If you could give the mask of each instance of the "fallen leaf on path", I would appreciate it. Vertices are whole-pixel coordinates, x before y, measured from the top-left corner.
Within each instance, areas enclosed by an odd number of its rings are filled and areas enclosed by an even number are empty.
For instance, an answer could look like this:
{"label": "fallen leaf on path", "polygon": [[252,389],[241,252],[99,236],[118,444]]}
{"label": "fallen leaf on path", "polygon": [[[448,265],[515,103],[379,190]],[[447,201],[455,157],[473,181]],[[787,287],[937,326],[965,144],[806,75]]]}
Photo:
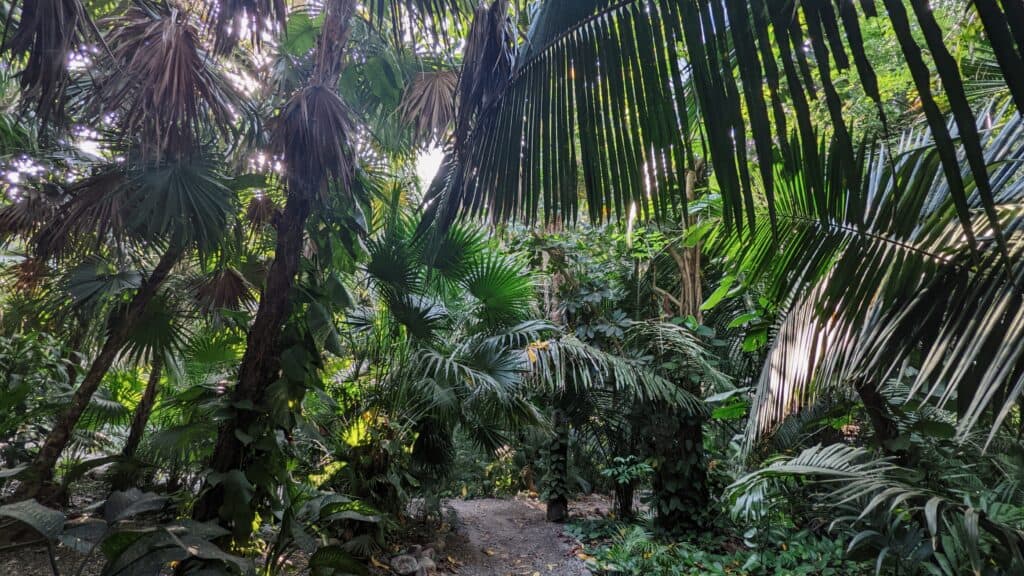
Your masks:
{"label": "fallen leaf on path", "polygon": [[488,556],[493,556],[497,553],[493,550],[488,548],[486,549],[484,549],[484,553]]}
{"label": "fallen leaf on path", "polygon": [[371,564],[376,568],[386,569],[390,569],[389,565],[381,562],[375,558],[376,557],[371,556]]}

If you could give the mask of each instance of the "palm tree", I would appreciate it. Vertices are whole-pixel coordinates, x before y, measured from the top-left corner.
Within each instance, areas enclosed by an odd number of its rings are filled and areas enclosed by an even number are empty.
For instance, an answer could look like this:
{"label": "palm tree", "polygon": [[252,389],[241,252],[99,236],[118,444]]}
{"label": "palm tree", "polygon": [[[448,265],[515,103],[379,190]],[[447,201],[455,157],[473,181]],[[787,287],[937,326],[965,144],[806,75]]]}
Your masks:
{"label": "palm tree", "polygon": [[[97,166],[93,174],[69,186],[55,216],[32,239],[39,259],[63,258],[90,244],[118,249],[137,242],[163,249],[146,273],[133,296],[112,317],[102,344],[76,391],[69,406],[43,444],[19,493],[22,497],[46,496],[55,466],[91,398],[176,265],[191,248],[208,254],[220,240],[232,210],[232,191],[225,185],[215,157],[202,144],[212,130],[225,135],[237,96],[204,52],[196,22],[187,14],[165,6],[142,3],[129,9],[116,19],[117,31],[106,37],[113,48],[102,78],[98,78],[88,106],[99,118],[108,113],[116,113],[116,125],[110,145],[125,154],[128,161]],[[19,211],[17,203],[4,211]]]}
{"label": "palm tree", "polygon": [[[349,42],[355,23],[363,22],[356,15],[357,2],[350,0],[329,0],[323,4],[323,21],[310,56],[312,68],[304,85],[293,92],[279,110],[272,135],[274,150],[284,159],[287,200],[277,224],[276,246],[261,294],[259,307],[248,335],[246,351],[239,370],[238,383],[232,393],[236,402],[255,405],[255,410],[242,410],[221,426],[210,467],[217,475],[243,469],[249,457],[235,430],[248,430],[259,422],[266,391],[277,378],[281,365],[281,331],[291,310],[290,300],[304,249],[306,225],[316,208],[331,198],[355,215],[359,212],[353,190],[356,168],[355,152],[359,142],[352,105],[339,96],[339,81],[353,48]],[[459,0],[405,0],[373,4],[371,15],[375,22],[400,27],[404,21],[441,27],[462,12]],[[217,518],[222,486],[210,486],[196,504],[193,516],[203,520]],[[249,8],[264,9],[268,5],[259,3]],[[270,14],[256,13],[257,21]]]}

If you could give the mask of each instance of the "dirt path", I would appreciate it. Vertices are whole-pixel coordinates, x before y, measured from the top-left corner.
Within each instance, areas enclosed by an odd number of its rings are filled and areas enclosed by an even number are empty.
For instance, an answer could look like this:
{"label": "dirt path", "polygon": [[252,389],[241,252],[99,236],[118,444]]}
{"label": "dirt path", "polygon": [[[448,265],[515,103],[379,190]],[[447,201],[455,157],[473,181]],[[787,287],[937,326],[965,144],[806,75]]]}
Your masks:
{"label": "dirt path", "polygon": [[452,500],[446,504],[457,513],[456,533],[451,542],[448,554],[459,562],[459,566],[446,573],[462,576],[582,576],[591,574],[574,555],[572,538],[564,535],[559,525],[546,522],[543,506],[533,500],[507,499]]}

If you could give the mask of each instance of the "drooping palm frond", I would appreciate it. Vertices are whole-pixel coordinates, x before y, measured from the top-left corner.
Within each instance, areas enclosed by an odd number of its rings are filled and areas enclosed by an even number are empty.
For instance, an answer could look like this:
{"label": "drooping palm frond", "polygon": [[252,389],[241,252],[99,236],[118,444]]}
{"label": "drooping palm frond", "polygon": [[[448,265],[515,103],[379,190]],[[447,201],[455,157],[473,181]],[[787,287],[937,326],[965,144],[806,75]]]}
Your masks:
{"label": "drooping palm frond", "polygon": [[701,386],[703,391],[721,392],[732,388],[731,378],[717,367],[714,356],[695,333],[680,325],[663,322],[648,321],[633,323],[627,331],[626,341],[643,350],[649,350],[656,353],[661,357],[673,358],[675,367],[673,370],[679,374],[678,380],[687,379]]}
{"label": "drooping palm frond", "polygon": [[322,194],[326,192],[326,182],[330,180],[345,182],[343,189],[347,190],[354,171],[354,166],[349,146],[354,130],[347,107],[334,90],[324,85],[315,84],[302,89],[285,105],[277,119],[273,139],[276,147],[284,156],[289,181]]}
{"label": "drooping palm frond", "polygon": [[251,39],[257,47],[261,44],[263,35],[275,26],[281,31],[286,27],[288,9],[285,0],[224,0],[215,4],[215,16],[211,19],[215,30],[215,51],[220,54],[228,54],[247,34]]}
{"label": "drooping palm frond", "polygon": [[[833,177],[855,192],[861,189],[855,142],[833,76],[854,65],[866,94],[881,106],[878,82],[860,27],[864,20],[879,17],[874,2],[799,2],[791,0],[640,0],[542,1],[527,38],[514,52],[512,68],[500,64],[509,59],[506,33],[485,8],[478,11],[474,30],[487,31],[467,44],[462,83],[466,86],[487,86],[489,90],[462,90],[451,149],[428,195],[429,213],[445,226],[459,213],[487,213],[494,219],[527,218],[572,219],[579,210],[578,190],[583,189],[591,220],[624,215],[634,202],[641,215],[663,215],[671,205],[685,205],[685,173],[697,169],[697,153],[710,160],[724,197],[726,224],[753,227],[758,208],[754,187],[762,185],[769,219],[774,219],[776,148],[790,158],[787,107],[792,111],[802,157],[816,163],[818,132],[811,120],[810,101],[822,94],[832,122],[828,135],[839,158]],[[1005,259],[1009,256],[992,189],[962,71],[945,44],[944,33],[924,0],[911,2],[912,16],[899,0],[883,2],[929,119],[960,225],[969,240],[980,226],[992,231]],[[1017,97],[1017,109],[1024,109],[1024,66],[1014,44],[1022,26],[1006,16],[1018,8],[986,0],[973,2],[997,58],[1004,83]],[[956,126],[947,128],[929,83],[932,66],[943,80]],[[747,141],[753,141],[761,182],[752,177]],[[985,222],[976,222],[967,199],[971,194],[984,210]],[[923,58],[915,36],[923,36],[931,58]],[[967,160],[969,176],[962,175],[959,157]]]}
{"label": "drooping palm frond", "polygon": [[99,80],[92,107],[105,113],[115,113],[120,131],[129,147],[140,150],[143,158],[149,161],[160,161],[166,154],[174,158],[184,154],[192,154],[211,128],[222,136],[227,136],[233,124],[235,111],[240,108],[240,96],[205,49],[192,14],[179,8],[138,3],[112,22],[115,30],[108,40],[113,49],[115,63],[105,77]]}
{"label": "drooping palm frond", "polygon": [[[868,449],[840,444],[809,447],[796,456],[776,458],[762,468],[735,481],[727,490],[737,513],[756,513],[750,506],[758,503],[770,484],[790,478],[809,479],[827,489],[819,504],[833,510],[840,510],[844,505],[855,504],[861,511],[859,516],[836,519],[835,523],[856,522],[878,512],[897,521],[922,524],[935,541],[943,533],[962,525],[968,528],[967,546],[976,549],[982,538],[989,538],[1001,545],[1002,562],[1011,572],[1024,566],[1024,533],[1019,526],[1002,522],[985,513],[984,506],[972,503],[970,498],[950,492],[922,487],[912,471],[902,468],[885,458],[877,458]],[[859,541],[870,536],[871,531],[863,531],[855,537],[850,547],[856,547]]]}
{"label": "drooping palm frond", "polygon": [[27,62],[18,76],[27,101],[35,103],[35,112],[44,123],[59,119],[64,110],[64,93],[69,81],[68,70],[71,55],[95,29],[89,14],[80,0],[26,0],[9,3],[5,7],[3,52],[8,52],[17,59],[27,55]]}
{"label": "drooping palm frond", "polygon": [[632,395],[642,401],[659,401],[674,405],[692,414],[702,414],[707,410],[701,400],[660,376],[648,368],[583,342],[571,335],[531,344],[526,351],[533,375],[543,388],[551,391],[576,390],[584,391],[588,389],[606,387]]}
{"label": "drooping palm frond", "polygon": [[30,237],[55,216],[61,200],[61,194],[50,187],[39,189],[32,188],[24,192],[17,198],[0,208],[0,242],[7,242],[11,237],[18,236],[25,238]]}
{"label": "drooping palm frond", "polygon": [[[864,189],[849,194],[835,176],[837,158],[833,151],[822,150],[819,156],[828,162],[779,179],[776,202],[779,224],[789,231],[781,239],[763,222],[749,238],[725,234],[730,240],[712,239],[711,244],[733,267],[731,274],[749,285],[762,284],[770,300],[785,308],[759,382],[747,440],[771,430],[781,419],[817,396],[837,387],[880,386],[912,357],[921,364],[911,392],[921,391],[940,408],[956,399],[961,418],[957,426],[964,437],[985,413],[993,414],[993,434],[1020,393],[1019,344],[1024,325],[1018,317],[1020,276],[1024,273],[1024,254],[1019,238],[1022,214],[1018,206],[1024,190],[1020,171],[1022,120],[1017,114],[991,112],[984,145],[996,205],[1009,245],[1005,254],[982,216],[974,216],[977,229],[986,232],[977,251],[971,249],[950,195],[945,172],[928,132],[911,131],[894,154],[883,150],[862,162]],[[976,188],[968,200],[972,213],[982,213],[981,194]],[[965,158],[960,171],[969,171]]]}
{"label": "drooping palm frond", "polygon": [[413,127],[417,140],[428,142],[441,138],[454,117],[456,89],[458,85],[458,71],[440,69],[421,72],[416,75],[407,87],[400,106],[402,120]]}

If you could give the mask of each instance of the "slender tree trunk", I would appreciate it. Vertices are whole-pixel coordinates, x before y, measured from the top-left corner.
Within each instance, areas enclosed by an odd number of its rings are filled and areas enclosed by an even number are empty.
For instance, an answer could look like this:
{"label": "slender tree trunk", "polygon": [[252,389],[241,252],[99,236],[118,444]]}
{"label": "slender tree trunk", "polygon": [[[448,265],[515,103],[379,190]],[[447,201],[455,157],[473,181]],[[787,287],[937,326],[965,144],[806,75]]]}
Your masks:
{"label": "slender tree trunk", "polygon": [[[132,460],[142,439],[157,396],[159,392],[159,385],[163,367],[163,357],[157,353],[151,364],[149,376],[146,387],[133,415],[128,437],[122,451],[122,456],[125,461]],[[111,479],[112,489],[117,490],[127,490],[133,486],[137,478],[133,468],[128,468]]]}
{"label": "slender tree trunk", "polygon": [[561,410],[556,408],[553,415],[554,436],[549,447],[549,463],[548,476],[545,480],[547,496],[546,520],[550,522],[564,522],[568,520],[568,457],[569,431],[568,422]]}
{"label": "slender tree trunk", "polygon": [[134,414],[130,428],[128,438],[121,454],[127,459],[133,458],[141,441],[150,416],[159,392],[159,385],[163,370],[164,360],[161,354],[157,354],[152,361],[147,385]]}
{"label": "slender tree trunk", "polygon": [[[302,173],[300,158],[289,158],[285,155],[293,170],[288,176],[288,198],[278,229],[274,260],[270,267],[256,316],[248,334],[246,350],[239,371],[238,382],[232,395],[236,402],[252,403],[253,409],[236,409],[235,415],[220,427],[210,466],[214,473],[246,468],[247,450],[236,434],[236,430],[248,430],[257,424],[266,412],[262,404],[267,389],[280,375],[280,336],[290,311],[290,297],[302,256],[305,226],[313,203],[330,174],[324,173]],[[325,22],[321,28],[310,85],[335,89],[341,73],[350,27],[350,21],[355,11],[357,0],[329,0],[325,5]],[[206,487],[193,510],[193,518],[203,521],[217,519],[223,496],[222,486]],[[248,528],[236,527],[236,536]],[[225,525],[231,525],[230,519],[220,518]]]}
{"label": "slender tree trunk", "polygon": [[[214,472],[221,473],[244,467],[245,447],[235,433],[236,429],[245,431],[258,420],[260,407],[265,391],[278,377],[280,356],[279,341],[282,328],[289,312],[291,292],[301,259],[305,224],[310,212],[310,192],[306,190],[293,190],[289,195],[279,226],[274,259],[269,271],[257,314],[248,334],[246,350],[243,357],[236,386],[232,395],[235,401],[250,401],[255,408],[251,410],[237,409],[234,418],[225,421],[220,427],[210,467]],[[205,521],[216,519],[223,496],[222,489],[218,486],[205,491],[194,507],[193,515],[195,519]]]}
{"label": "slender tree trunk", "polygon": [[[665,415],[655,434],[655,446],[662,446],[657,450],[661,463],[656,469],[652,479],[655,513],[655,525],[661,531],[667,533],[702,529],[706,527],[710,498],[706,456],[704,451],[703,418],[700,414],[679,414],[673,410]],[[677,315],[681,317],[693,316],[698,322],[702,322],[700,307],[703,300],[701,278],[700,246],[680,249],[669,248],[677,267],[680,281]],[[694,201],[699,169],[686,172],[686,194],[689,201]],[[684,375],[676,380],[691,393],[699,397],[703,392]],[[682,220],[684,230],[692,225],[692,218]]]}
{"label": "slender tree trunk", "polygon": [[620,520],[631,520],[634,516],[633,503],[636,485],[634,480],[627,484],[616,484],[615,491],[615,496],[616,514]]}
{"label": "slender tree trunk", "polygon": [[157,265],[133,297],[123,315],[115,321],[102,347],[73,396],[69,406],[56,423],[30,467],[30,473],[14,496],[15,500],[34,498],[46,502],[52,502],[58,495],[52,481],[57,462],[70,441],[73,431],[97,389],[136,326],[146,308],[155,296],[172,269],[180,259],[185,250],[172,242],[172,247],[168,248],[161,257]]}

